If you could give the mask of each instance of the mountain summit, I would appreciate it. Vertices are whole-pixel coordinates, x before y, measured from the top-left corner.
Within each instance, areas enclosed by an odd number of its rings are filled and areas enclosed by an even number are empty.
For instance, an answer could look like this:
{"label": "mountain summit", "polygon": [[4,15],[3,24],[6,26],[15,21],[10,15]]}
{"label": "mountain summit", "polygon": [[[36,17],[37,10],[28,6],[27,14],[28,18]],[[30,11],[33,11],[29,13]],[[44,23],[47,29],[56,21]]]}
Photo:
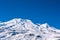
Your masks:
{"label": "mountain summit", "polygon": [[5,22],[0,22],[0,40],[60,40],[60,30],[54,28],[50,26],[46,23],[42,24],[34,24],[31,20],[18,18],[16,18],[9,21]]}

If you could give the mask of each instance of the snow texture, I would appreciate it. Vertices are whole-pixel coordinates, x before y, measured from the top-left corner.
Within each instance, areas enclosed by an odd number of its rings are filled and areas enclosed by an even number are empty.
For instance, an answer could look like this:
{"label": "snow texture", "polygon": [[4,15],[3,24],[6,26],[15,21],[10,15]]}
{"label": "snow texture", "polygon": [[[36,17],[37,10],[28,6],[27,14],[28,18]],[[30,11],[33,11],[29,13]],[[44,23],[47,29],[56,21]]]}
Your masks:
{"label": "snow texture", "polygon": [[18,18],[16,18],[9,21],[5,22],[0,22],[0,40],[60,40],[60,30],[57,29],[50,26],[46,23],[42,24],[34,24],[31,20]]}

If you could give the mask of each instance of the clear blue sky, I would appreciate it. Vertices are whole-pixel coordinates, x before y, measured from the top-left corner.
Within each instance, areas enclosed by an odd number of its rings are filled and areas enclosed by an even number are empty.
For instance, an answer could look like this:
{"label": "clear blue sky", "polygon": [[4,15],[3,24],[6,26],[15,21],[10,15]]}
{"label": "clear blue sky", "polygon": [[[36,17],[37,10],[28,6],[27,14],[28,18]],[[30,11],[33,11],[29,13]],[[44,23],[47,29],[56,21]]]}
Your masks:
{"label": "clear blue sky", "polygon": [[46,23],[46,22],[51,25],[59,29],[60,29],[60,0],[0,0],[0,21],[6,21],[10,20],[14,18],[20,18],[29,19],[33,21],[35,23]]}

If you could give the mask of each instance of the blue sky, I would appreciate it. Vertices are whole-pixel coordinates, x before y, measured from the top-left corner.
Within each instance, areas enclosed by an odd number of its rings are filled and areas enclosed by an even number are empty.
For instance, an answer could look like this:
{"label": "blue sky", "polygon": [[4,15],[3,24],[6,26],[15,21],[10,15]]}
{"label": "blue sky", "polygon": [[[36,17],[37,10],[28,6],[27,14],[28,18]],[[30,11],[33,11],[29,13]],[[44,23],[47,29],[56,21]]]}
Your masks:
{"label": "blue sky", "polygon": [[18,18],[29,19],[33,21],[35,23],[46,23],[50,24],[50,25],[55,27],[59,29],[60,29],[60,0],[0,0],[0,21],[6,21],[10,20],[14,18]]}

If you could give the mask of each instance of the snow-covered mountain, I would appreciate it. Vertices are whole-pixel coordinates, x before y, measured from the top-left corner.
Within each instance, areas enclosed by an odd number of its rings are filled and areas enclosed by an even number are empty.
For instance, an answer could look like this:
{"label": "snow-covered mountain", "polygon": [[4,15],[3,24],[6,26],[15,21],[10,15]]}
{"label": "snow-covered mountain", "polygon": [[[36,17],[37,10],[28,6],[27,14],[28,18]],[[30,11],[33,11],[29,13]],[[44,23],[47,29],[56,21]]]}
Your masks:
{"label": "snow-covered mountain", "polygon": [[46,23],[42,24],[34,24],[31,20],[18,18],[16,18],[9,21],[5,22],[0,22],[0,40],[60,40],[60,30],[57,29],[50,26]]}

